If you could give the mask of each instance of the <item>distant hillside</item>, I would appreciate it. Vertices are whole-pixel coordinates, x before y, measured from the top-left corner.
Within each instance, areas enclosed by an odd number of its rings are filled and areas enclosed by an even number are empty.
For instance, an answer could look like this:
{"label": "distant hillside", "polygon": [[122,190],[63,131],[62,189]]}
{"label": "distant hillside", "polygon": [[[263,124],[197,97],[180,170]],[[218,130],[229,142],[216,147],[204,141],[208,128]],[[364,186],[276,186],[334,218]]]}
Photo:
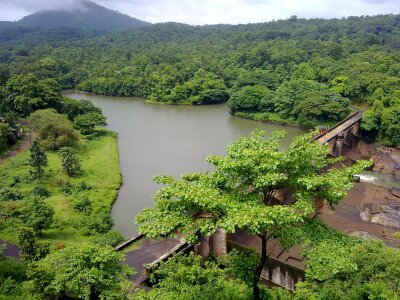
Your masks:
{"label": "distant hillside", "polygon": [[82,1],[81,8],[73,10],[52,10],[40,11],[27,16],[16,22],[0,22],[0,29],[9,26],[39,27],[45,29],[49,29],[62,27],[64,28],[69,27],[87,30],[110,31],[129,29],[150,24],[115,11],[108,9],[90,1]]}
{"label": "distant hillside", "polygon": [[3,21],[0,21],[0,29],[11,26],[16,22]]}

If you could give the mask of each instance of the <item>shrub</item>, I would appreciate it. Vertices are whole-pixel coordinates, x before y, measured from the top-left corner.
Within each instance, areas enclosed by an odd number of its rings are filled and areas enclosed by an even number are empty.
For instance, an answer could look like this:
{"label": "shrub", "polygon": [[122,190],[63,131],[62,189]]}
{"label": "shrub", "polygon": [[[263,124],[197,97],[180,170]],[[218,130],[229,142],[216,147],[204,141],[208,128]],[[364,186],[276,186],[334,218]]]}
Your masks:
{"label": "shrub", "polygon": [[114,224],[109,214],[104,212],[105,213],[94,213],[87,217],[82,220],[81,226],[83,229],[83,234],[85,235],[89,235],[99,233],[105,233],[111,229]]}
{"label": "shrub", "polygon": [[4,187],[0,189],[0,201],[14,201],[23,199],[23,196],[18,192],[9,187]]}
{"label": "shrub", "polygon": [[61,185],[59,190],[61,190],[59,191],[67,194],[72,195],[74,191],[74,185],[72,184],[68,181],[61,181],[60,184]]}
{"label": "shrub", "polygon": [[44,147],[48,149],[56,150],[62,147],[71,146],[75,145],[79,139],[79,135],[76,130],[74,130],[71,122],[63,115],[58,114],[55,110],[51,109],[44,110],[39,110],[31,114],[29,118],[33,128],[37,132],[39,140]]}
{"label": "shrub", "polygon": [[50,197],[51,193],[43,186],[36,186],[33,191],[34,196],[38,198],[45,198]]}
{"label": "shrub", "polygon": [[74,201],[73,206],[76,211],[86,213],[90,212],[92,207],[92,203],[88,197],[86,196],[84,196]]}
{"label": "shrub", "polygon": [[83,181],[81,182],[77,185],[77,191],[80,192],[87,191],[92,189],[92,186],[91,186],[87,184],[85,184],[87,183]]}
{"label": "shrub", "polygon": [[81,173],[81,165],[79,160],[72,148],[68,147],[63,147],[58,150],[58,156],[60,157],[63,170],[70,176],[76,175],[80,173]]}
{"label": "shrub", "polygon": [[112,231],[107,232],[96,238],[92,241],[95,243],[103,245],[108,245],[114,247],[119,244],[125,240],[121,233],[120,232],[115,230],[110,230]]}

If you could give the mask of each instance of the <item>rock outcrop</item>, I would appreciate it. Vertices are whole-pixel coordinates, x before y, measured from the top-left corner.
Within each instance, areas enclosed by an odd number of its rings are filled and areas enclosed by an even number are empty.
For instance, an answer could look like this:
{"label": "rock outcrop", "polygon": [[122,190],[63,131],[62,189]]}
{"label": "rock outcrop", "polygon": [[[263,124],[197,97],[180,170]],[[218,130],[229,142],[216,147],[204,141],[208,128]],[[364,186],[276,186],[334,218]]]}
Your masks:
{"label": "rock outcrop", "polygon": [[368,203],[363,205],[361,209],[360,216],[363,221],[368,222],[374,223],[386,226],[397,227],[395,228],[400,228],[400,205],[388,205]]}

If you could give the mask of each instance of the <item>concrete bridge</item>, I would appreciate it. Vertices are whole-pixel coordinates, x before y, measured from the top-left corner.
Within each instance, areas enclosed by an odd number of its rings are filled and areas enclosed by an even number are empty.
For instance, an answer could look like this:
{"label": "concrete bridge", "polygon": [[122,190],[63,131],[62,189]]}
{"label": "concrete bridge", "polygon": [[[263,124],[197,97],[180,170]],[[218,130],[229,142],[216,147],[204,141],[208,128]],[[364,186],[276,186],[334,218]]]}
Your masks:
{"label": "concrete bridge", "polygon": [[344,145],[350,148],[352,148],[353,136],[360,137],[360,125],[363,114],[362,110],[357,110],[357,111],[344,120],[334,126],[326,131],[316,136],[313,140],[318,140],[322,144],[326,144],[330,147],[332,156],[337,157],[341,156],[343,152],[343,147]]}

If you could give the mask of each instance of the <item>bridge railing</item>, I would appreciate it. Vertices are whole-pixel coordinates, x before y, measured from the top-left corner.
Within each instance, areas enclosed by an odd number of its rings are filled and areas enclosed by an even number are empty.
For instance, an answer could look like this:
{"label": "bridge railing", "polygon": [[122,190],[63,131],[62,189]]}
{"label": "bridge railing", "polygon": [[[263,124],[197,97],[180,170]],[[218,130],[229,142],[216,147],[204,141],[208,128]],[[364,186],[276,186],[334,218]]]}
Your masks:
{"label": "bridge railing", "polygon": [[361,112],[363,112],[360,110],[358,110],[352,114],[348,117],[335,125],[334,126],[330,128],[326,131],[320,134],[319,134],[313,138],[313,140],[317,140],[330,132],[331,132],[346,122],[351,119],[355,116]]}

